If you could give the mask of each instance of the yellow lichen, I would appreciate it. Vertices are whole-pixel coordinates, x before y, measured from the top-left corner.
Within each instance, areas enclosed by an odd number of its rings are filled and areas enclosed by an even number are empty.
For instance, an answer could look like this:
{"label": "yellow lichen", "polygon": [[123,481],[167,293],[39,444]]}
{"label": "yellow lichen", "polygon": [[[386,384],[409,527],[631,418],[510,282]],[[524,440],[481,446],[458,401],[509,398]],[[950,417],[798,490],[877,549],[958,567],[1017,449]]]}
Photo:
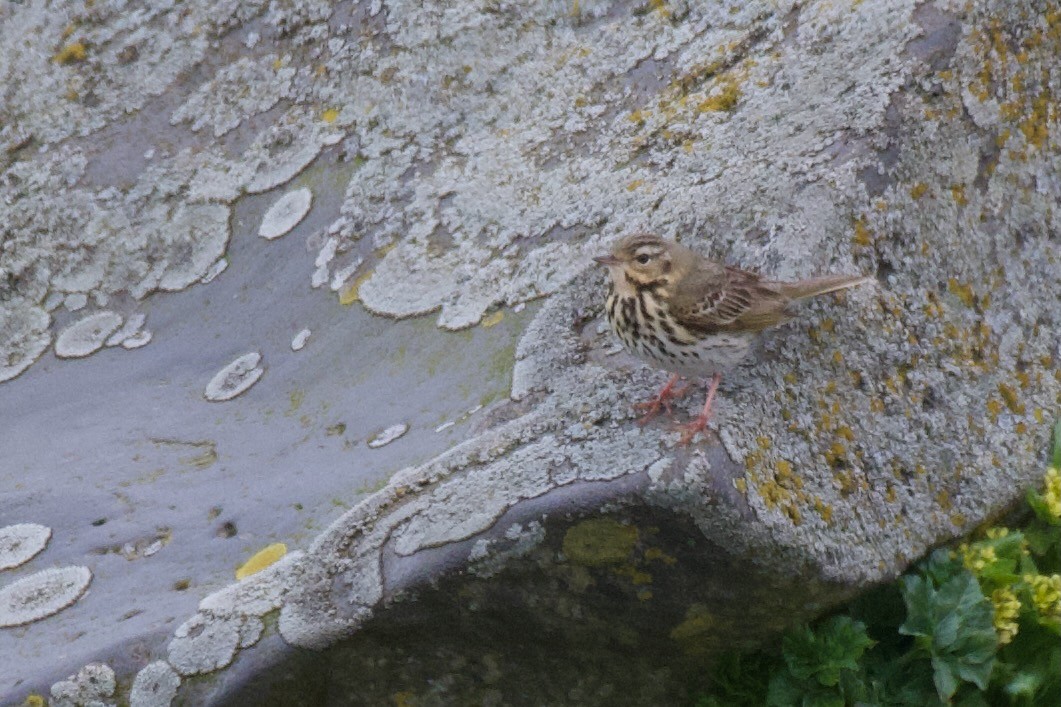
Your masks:
{"label": "yellow lichen", "polygon": [[481,326],[484,328],[490,328],[500,323],[504,318],[504,310],[499,310],[481,319]]}
{"label": "yellow lichen", "polygon": [[854,244],[861,246],[871,246],[873,242],[870,232],[867,226],[865,218],[861,217],[854,221],[854,236],[852,240]]}
{"label": "yellow lichen", "polygon": [[85,45],[81,42],[73,42],[64,46],[53,56],[53,60],[57,63],[62,64],[68,64],[80,62],[86,59],[87,54]]}
{"label": "yellow lichen", "polygon": [[919,199],[927,193],[929,188],[927,184],[923,182],[917,182],[909,189],[910,196],[914,199]]}
{"label": "yellow lichen", "polygon": [[359,276],[348,286],[343,288],[339,294],[339,301],[342,306],[347,306],[359,301],[359,290],[362,285],[372,277],[374,271],[368,271]]}
{"label": "yellow lichen", "polygon": [[975,303],[975,296],[971,286],[968,284],[959,282],[956,278],[949,278],[948,283],[948,291],[958,297],[960,301],[968,307],[973,307]]}
{"label": "yellow lichen", "polygon": [[287,552],[287,546],[283,543],[272,543],[256,553],[237,569],[235,575],[237,580],[241,580],[246,577],[253,575],[267,568],[281,559]]}
{"label": "yellow lichen", "polygon": [[1018,126],[1029,145],[1039,148],[1043,147],[1049,136],[1049,128],[1051,120],[1051,110],[1051,98],[1049,90],[1043,90],[1033,103],[1031,112]]}
{"label": "yellow lichen", "polygon": [[1010,386],[1004,383],[999,383],[998,388],[999,392],[1010,411],[1016,414],[1024,414],[1026,410],[1024,404],[1020,402],[1016,391]]}
{"label": "yellow lichen", "polygon": [[645,550],[644,555],[645,560],[649,561],[653,561],[657,560],[662,562],[667,565],[672,565],[677,562],[676,558],[666,553],[660,548],[653,547]]}
{"label": "yellow lichen", "polygon": [[322,112],[321,116],[321,120],[326,123],[330,124],[335,122],[338,118],[340,114],[339,110],[335,108],[328,108]]}
{"label": "yellow lichen", "polygon": [[562,544],[563,551],[568,560],[578,565],[597,566],[626,562],[638,539],[638,532],[636,528],[609,518],[595,518],[583,521],[569,528],[565,534]]}
{"label": "yellow lichen", "polygon": [[951,186],[951,192],[954,200],[958,205],[962,206],[968,203],[968,200],[965,191],[965,185],[959,184],[955,184]]}
{"label": "yellow lichen", "polygon": [[717,91],[708,97],[698,105],[698,110],[702,112],[719,112],[728,111],[735,107],[742,95],[739,83],[735,77],[730,76],[720,82]]}
{"label": "yellow lichen", "polygon": [[814,505],[815,510],[826,524],[830,524],[833,516],[833,509],[831,505],[825,503],[819,498],[815,498]]}

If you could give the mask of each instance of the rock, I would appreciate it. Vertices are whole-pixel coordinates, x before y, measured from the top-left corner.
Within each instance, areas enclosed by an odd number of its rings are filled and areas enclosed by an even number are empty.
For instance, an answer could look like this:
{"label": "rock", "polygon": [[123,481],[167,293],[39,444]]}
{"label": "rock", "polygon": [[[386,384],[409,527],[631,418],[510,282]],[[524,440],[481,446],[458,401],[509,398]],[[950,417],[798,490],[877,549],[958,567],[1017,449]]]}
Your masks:
{"label": "rock", "polygon": [[[198,0],[149,18],[100,7],[87,22],[18,5],[7,26],[24,35],[53,36],[74,25],[87,56],[66,64],[13,49],[10,63],[36,83],[14,82],[11,135],[33,135],[43,148],[0,152],[0,216],[11,233],[0,280],[3,379],[25,371],[51,340],[55,295],[146,298],[158,290],[181,290],[190,318],[224,320],[196,350],[254,351],[218,373],[214,385],[227,401],[261,378],[260,351],[270,357],[270,376],[216,424],[241,431],[209,474],[228,533],[190,528],[184,537],[216,539],[265,517],[275,526],[318,478],[357,478],[315,500],[315,512],[350,504],[295,560],[278,562],[241,612],[227,587],[188,606],[164,658],[180,676],[227,670],[225,681],[185,681],[176,699],[195,703],[320,702],[310,685],[332,661],[355,665],[328,688],[382,703],[406,686],[423,702],[668,703],[683,671],[703,670],[717,649],[770,640],[787,622],[812,617],[863,588],[893,577],[929,548],[963,535],[1010,505],[1039,475],[1048,431],[1061,399],[1060,213],[1058,17],[1039,1],[648,3],[615,1],[535,4],[360,3],[339,9],[317,1],[227,8]],[[796,320],[765,337],[760,358],[723,381],[710,436],[691,448],[678,448],[664,420],[639,428],[629,408],[663,379],[617,352],[600,316],[604,282],[588,259],[631,229],[648,229],[779,279],[853,271],[875,276],[878,284],[803,305]],[[454,404],[413,419],[450,388],[404,391],[374,341],[400,324],[349,317],[357,326],[289,310],[308,282],[390,318],[432,314],[450,337],[435,358],[409,349],[417,370],[432,371],[449,355],[480,357],[484,314],[511,307],[489,332],[511,326],[517,306],[546,296],[515,350],[509,397],[460,422]],[[192,371],[188,388],[144,387],[153,411],[182,410],[176,429],[201,417],[202,360],[168,353],[180,317],[151,312],[154,345],[123,356],[161,364],[151,381]],[[296,280],[282,280],[288,238],[265,244],[252,236],[268,200],[255,196],[297,179],[316,202],[303,227],[316,229]],[[165,92],[164,141],[108,148],[99,134],[150,135],[147,96]],[[367,377],[374,418],[347,440],[351,390]],[[229,230],[242,229],[239,256],[211,287],[224,304],[194,293],[227,254]],[[354,442],[396,419],[409,420],[403,443],[369,450]],[[3,384],[31,401],[68,362],[52,362],[35,382],[26,375]],[[314,345],[296,357],[286,348],[294,322],[313,323]],[[59,122],[50,102],[72,91],[82,110]],[[134,453],[200,444],[165,435]],[[453,447],[422,454],[422,430]],[[139,487],[150,470],[106,480]],[[513,634],[549,654],[519,655]],[[330,650],[308,661],[289,646]],[[202,547],[184,547],[184,562],[198,561]],[[300,546],[294,530],[269,540]],[[146,411],[127,429],[139,431],[153,419]],[[274,630],[260,613],[280,610]],[[324,456],[341,443],[349,458]],[[513,353],[496,353],[506,373]],[[277,418],[300,428],[289,438]],[[310,382],[321,398],[303,401]]]}

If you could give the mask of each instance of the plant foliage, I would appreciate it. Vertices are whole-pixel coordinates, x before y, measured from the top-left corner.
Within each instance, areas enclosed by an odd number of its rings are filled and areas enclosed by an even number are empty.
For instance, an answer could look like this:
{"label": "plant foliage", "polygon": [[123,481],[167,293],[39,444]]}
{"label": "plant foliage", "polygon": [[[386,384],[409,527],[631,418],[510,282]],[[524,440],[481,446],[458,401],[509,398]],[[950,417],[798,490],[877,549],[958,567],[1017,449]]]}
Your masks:
{"label": "plant foliage", "polygon": [[998,526],[953,549],[938,549],[895,583],[868,592],[836,614],[791,630],[782,638],[780,654],[761,652],[725,655],[718,661],[707,690],[699,695],[696,707],[809,707],[958,705],[964,707],[1061,705],[1061,421],[1054,429],[1054,446],[1042,491],[1028,490],[1031,518],[1019,531]]}

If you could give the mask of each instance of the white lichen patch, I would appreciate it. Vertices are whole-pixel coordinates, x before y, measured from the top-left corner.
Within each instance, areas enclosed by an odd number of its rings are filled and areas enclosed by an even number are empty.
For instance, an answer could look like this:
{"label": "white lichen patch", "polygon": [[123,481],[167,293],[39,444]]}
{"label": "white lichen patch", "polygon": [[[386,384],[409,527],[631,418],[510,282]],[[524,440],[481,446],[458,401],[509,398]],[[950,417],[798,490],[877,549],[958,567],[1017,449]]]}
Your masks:
{"label": "white lichen patch", "polygon": [[237,615],[216,616],[208,614],[198,613],[178,627],[168,647],[167,661],[179,675],[188,676],[214,671],[231,663],[239,646],[245,618]]}
{"label": "white lichen patch", "polygon": [[106,704],[102,700],[113,696],[116,688],[116,677],[112,668],[106,664],[94,663],[85,666],[74,675],[69,676],[66,680],[53,684],[50,690],[53,707],[84,707],[90,705],[94,707],[102,707]]}
{"label": "white lichen patch", "polygon": [[382,447],[391,443],[406,434],[409,428],[408,424],[402,423],[398,423],[383,430],[368,440],[368,446],[373,449]]}
{"label": "white lichen patch", "polygon": [[205,389],[204,396],[207,400],[217,402],[230,400],[243,393],[255,384],[262,376],[264,369],[260,366],[261,356],[259,352],[250,352],[239,357],[224,367],[210,380]]}
{"label": "white lichen patch", "polygon": [[88,315],[66,327],[58,336],[55,343],[55,355],[61,358],[77,358],[87,356],[103,347],[108,338],[121,327],[123,320],[121,315],[109,310],[105,310]]}
{"label": "white lichen patch", "polygon": [[117,686],[115,672],[110,666],[100,663],[90,663],[82,668],[74,675],[52,685],[50,690],[51,698],[51,707],[107,707],[106,699],[113,697]]}
{"label": "white lichen patch", "polygon": [[244,118],[268,110],[289,93],[295,70],[275,55],[242,57],[221,69],[214,78],[201,86],[171,117],[171,124],[183,122],[191,123],[191,129],[196,132],[204,127],[211,127],[215,137],[220,137],[239,126]]}
{"label": "white lichen patch", "polygon": [[126,349],[129,350],[140,348],[148,344],[152,340],[153,336],[151,330],[141,330],[121,342],[121,346]]}
{"label": "white lichen patch", "polygon": [[41,552],[46,546],[51,536],[51,528],[29,522],[0,527],[0,571],[20,566]]}
{"label": "white lichen patch", "polygon": [[488,578],[498,573],[513,559],[524,556],[540,544],[546,537],[545,527],[539,521],[531,521],[525,526],[517,523],[507,528],[503,540],[488,541],[484,540],[477,541],[469,553],[468,560],[470,564],[469,571],[479,577]]}
{"label": "white lichen patch", "polygon": [[274,124],[261,133],[245,155],[245,162],[254,166],[254,173],[245,187],[250,194],[267,191],[289,181],[313,161],[325,146],[337,144],[345,134],[321,120],[310,107],[297,106],[288,111]]}
{"label": "white lichen patch", "polygon": [[124,342],[138,333],[146,320],[146,315],[139,312],[127,317],[123,325],[106,339],[105,346],[111,346],[122,345]]}
{"label": "white lichen patch", "polygon": [[47,311],[21,298],[13,298],[0,306],[0,382],[7,381],[19,375],[44,353],[51,342],[51,336],[48,329],[51,319]]}
{"label": "white lichen patch", "polygon": [[203,277],[224,253],[229,239],[229,208],[219,204],[195,204],[178,208],[168,221],[159,224],[159,228],[165,231],[165,235],[160,234],[160,240],[169,243],[169,252],[165,261],[166,267],[157,284],[160,289],[172,291],[184,289]]}
{"label": "white lichen patch", "polygon": [[181,682],[180,677],[169,664],[160,660],[148,664],[139,671],[134,679],[129,698],[130,707],[169,707],[175,697]]}
{"label": "white lichen patch", "polygon": [[55,614],[76,602],[83,594],[91,581],[92,574],[86,566],[68,566],[40,571],[0,588],[0,627],[16,626],[36,621]]}
{"label": "white lichen patch", "polygon": [[228,268],[228,259],[223,257],[218,259],[207,271],[200,279],[201,284],[207,284],[211,282]]}
{"label": "white lichen patch", "polygon": [[290,346],[293,351],[299,351],[304,348],[311,334],[311,330],[307,328],[300,331],[292,340]]}
{"label": "white lichen patch", "polygon": [[237,614],[262,617],[267,613],[278,608],[285,594],[295,582],[297,564],[303,556],[303,552],[291,552],[270,566],[238,582],[205,597],[199,604],[200,611],[210,615],[233,615]]}
{"label": "white lichen patch", "polygon": [[258,231],[259,236],[271,240],[284,235],[297,226],[309,211],[312,204],[312,192],[307,188],[303,187],[288,192],[275,202],[265,213]]}

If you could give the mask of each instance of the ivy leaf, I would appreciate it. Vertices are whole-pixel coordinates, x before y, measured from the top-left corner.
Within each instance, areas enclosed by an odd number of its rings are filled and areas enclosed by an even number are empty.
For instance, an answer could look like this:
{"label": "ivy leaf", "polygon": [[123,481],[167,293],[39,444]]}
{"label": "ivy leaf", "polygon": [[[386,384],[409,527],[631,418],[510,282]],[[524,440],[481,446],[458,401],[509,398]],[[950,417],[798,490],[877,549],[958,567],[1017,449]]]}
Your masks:
{"label": "ivy leaf", "polygon": [[984,596],[976,579],[969,571],[963,571],[947,580],[936,590],[931,581],[919,575],[906,576],[903,580],[903,593],[908,612],[907,619],[899,629],[900,633],[915,637],[917,644],[930,654],[933,671],[933,680],[941,700],[946,701],[953,696],[962,682],[970,682],[982,690],[986,689],[994,665],[997,638],[993,625],[993,611],[991,603]]}

